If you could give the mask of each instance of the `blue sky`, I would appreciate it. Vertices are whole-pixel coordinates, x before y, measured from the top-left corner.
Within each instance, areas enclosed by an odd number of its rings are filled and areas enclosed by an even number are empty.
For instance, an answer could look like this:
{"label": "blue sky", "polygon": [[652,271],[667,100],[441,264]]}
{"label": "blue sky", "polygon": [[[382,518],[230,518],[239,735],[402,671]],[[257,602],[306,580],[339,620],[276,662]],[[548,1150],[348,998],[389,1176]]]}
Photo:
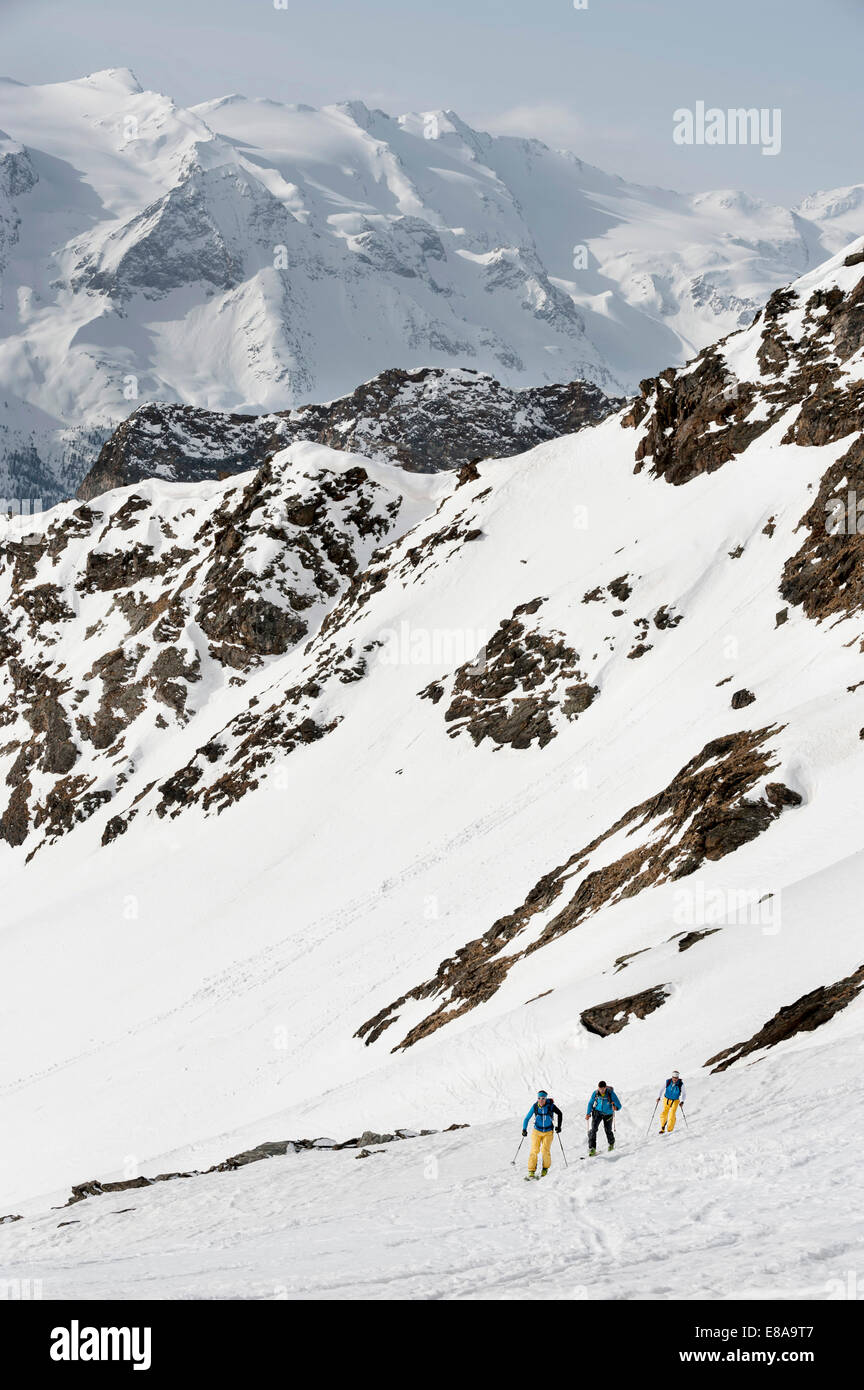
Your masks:
{"label": "blue sky", "polygon": [[[789,202],[809,192],[864,180],[861,138],[864,0],[656,0],[589,0],[585,10],[566,0],[290,0],[279,10],[268,0],[0,0],[0,72],[27,83],[63,80],[106,67],[131,66],[141,82],[188,104],[233,92],[317,105],[357,97],[391,112],[450,107],[472,124],[509,133],[535,135],[628,178],[688,190],[739,186],[756,195]],[[774,158],[748,146],[684,147],[672,143],[672,112],[702,100],[709,106],[782,108],[782,151]]]}

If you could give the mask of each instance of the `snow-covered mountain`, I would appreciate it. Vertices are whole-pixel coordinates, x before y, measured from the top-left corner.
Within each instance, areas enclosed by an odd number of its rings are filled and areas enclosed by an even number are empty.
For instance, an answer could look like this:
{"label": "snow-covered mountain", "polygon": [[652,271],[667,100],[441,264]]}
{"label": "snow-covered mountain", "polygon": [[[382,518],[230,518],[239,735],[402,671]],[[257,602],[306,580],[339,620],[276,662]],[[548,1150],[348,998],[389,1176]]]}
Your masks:
{"label": "snow-covered mountain", "polygon": [[538,142],[477,133],[450,111],[392,117],[354,101],[318,110],[232,96],[184,110],[164,95],[143,91],[128,69],[117,69],[46,87],[0,80],[0,493],[9,498],[50,501],[73,494],[112,428],[146,400],[236,412],[266,413],[335,398],[387,369],[438,366],[483,370],[512,388],[584,378],[614,395],[748,321],[775,287],[818,264],[864,230],[864,185],[814,196],[795,210],[772,206],[733,191],[687,195],[626,183]]}
{"label": "snow-covered mountain", "polygon": [[[550,1213],[566,1227],[556,1269],[590,1296],[812,1295],[844,1280],[860,1236],[853,1192],[863,1119],[861,1071],[864,971],[860,940],[864,731],[864,557],[857,499],[864,496],[864,239],[772,297],[754,324],[654,378],[615,416],[522,454],[427,474],[309,440],[290,443],[250,474],[196,483],[151,479],[11,522],[0,556],[3,745],[0,1089],[10,1143],[1,1152],[4,1225],[0,1269],[99,1292],[140,1292],[160,1269],[177,1293],[353,1296],[393,1279],[412,1296],[476,1296],[478,1276],[496,1297],[533,1279],[527,1248],[513,1233],[529,1214],[510,1165],[527,1103],[542,1084],[565,1106],[569,1151],[582,1144],[580,1110],[600,1075],[625,1099],[613,1168],[556,1170]],[[660,1078],[674,1065],[686,1075],[692,1130],[676,1131],[674,1157],[641,1150]],[[842,1106],[848,1155],[808,1119],[816,1094],[827,1115]],[[845,1197],[815,1230],[805,1196],[823,1181]],[[290,1184],[299,1164],[320,1164],[317,1210]],[[466,1264],[441,1231],[478,1227],[479,1252]],[[385,1189],[412,1204],[406,1227],[380,1221]],[[286,1137],[352,1142],[325,1155]],[[442,1131],[457,1122],[470,1130],[397,1140],[396,1129]],[[683,1204],[672,1225],[661,1187],[669,1181]],[[72,1215],[49,1209],[78,1186]]]}

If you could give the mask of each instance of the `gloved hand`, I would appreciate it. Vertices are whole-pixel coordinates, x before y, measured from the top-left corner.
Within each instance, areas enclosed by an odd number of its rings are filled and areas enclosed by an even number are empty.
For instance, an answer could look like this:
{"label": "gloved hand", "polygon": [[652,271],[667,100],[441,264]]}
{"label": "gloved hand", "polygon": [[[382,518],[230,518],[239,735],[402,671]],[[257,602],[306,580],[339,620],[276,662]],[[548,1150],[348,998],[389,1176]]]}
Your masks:
{"label": "gloved hand", "polygon": [[556,1128],[556,1132],[560,1135],[561,1131],[561,1124],[559,1124]]}
{"label": "gloved hand", "polygon": [[527,1129],[523,1129],[522,1132],[522,1138],[527,1137]]}

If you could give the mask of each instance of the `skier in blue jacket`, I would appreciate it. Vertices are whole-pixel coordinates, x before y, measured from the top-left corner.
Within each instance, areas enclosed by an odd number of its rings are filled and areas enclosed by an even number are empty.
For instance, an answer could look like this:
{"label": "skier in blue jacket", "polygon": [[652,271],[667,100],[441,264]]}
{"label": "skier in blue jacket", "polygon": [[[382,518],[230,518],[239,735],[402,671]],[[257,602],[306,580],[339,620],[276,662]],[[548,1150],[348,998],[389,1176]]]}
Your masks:
{"label": "skier in blue jacket", "polygon": [[[661,1094],[664,1098],[664,1106],[661,1116],[661,1125],[660,1134],[670,1133],[674,1131],[677,1110],[680,1102],[683,1112],[686,1090],[684,1082],[677,1070],[672,1072],[671,1077],[667,1078],[661,1090]],[[662,1096],[658,1095],[657,1102]]]}
{"label": "skier in blue jacket", "polygon": [[598,1128],[602,1121],[604,1126],[609,1150],[613,1149],[615,1145],[613,1122],[614,1113],[623,1107],[613,1088],[601,1079],[589,1100],[586,1113],[586,1120],[590,1125],[588,1141],[589,1156],[595,1156]]}
{"label": "skier in blue jacket", "polygon": [[[545,1090],[539,1090],[537,1097],[525,1117],[522,1130],[523,1138],[527,1136],[528,1126],[533,1116],[534,1126],[530,1151],[528,1178],[535,1178],[538,1157],[542,1155],[541,1161],[542,1165],[541,1177],[546,1175],[551,1164],[551,1151],[552,1137],[555,1130],[560,1134],[563,1121],[563,1114]],[[557,1126],[554,1124],[557,1115]]]}

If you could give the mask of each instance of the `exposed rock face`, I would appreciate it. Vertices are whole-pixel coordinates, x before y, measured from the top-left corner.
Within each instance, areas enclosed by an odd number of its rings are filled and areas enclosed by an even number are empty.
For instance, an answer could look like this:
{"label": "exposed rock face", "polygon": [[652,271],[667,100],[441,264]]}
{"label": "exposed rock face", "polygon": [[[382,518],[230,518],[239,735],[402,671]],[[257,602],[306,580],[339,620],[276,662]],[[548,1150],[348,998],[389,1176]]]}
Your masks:
{"label": "exposed rock face", "polygon": [[[797,552],[786,561],[780,584],[782,598],[816,620],[858,612],[864,607],[864,519],[856,504],[864,494],[864,385],[859,376],[864,339],[864,278],[860,275],[861,252],[845,257],[839,283],[814,289],[806,297],[793,288],[775,291],[751,327],[706,350],[684,369],[671,369],[641,383],[641,393],[621,422],[641,432],[635,455],[637,472],[648,464],[653,474],[677,486],[724,465],[779,421],[790,408],[796,408],[782,442],[820,447],[853,436],[850,446],[825,472],[811,505],[798,524],[806,536]],[[750,359],[755,370],[750,379],[736,376],[735,364]],[[772,517],[763,530],[770,538],[775,529]],[[749,341],[755,347],[749,358],[741,346]],[[777,626],[787,619],[778,613]]]}
{"label": "exposed rock face", "polygon": [[[157,1183],[192,1178],[216,1172],[232,1172],[256,1162],[293,1153],[321,1149],[338,1150],[360,1148],[359,1157],[370,1156],[362,1147],[366,1144],[388,1144],[436,1134],[436,1130],[423,1129],[419,1132],[400,1127],[394,1133],[380,1134],[367,1130],[360,1137],[338,1142],[327,1138],[268,1141],[234,1155],[204,1170],[163,1173],[149,1178],[141,1175],[134,1178],[115,1181],[90,1180],[74,1185],[65,1206],[71,1206],[89,1198],[124,1191],[145,1188]],[[444,1133],[470,1127],[466,1124],[455,1123],[445,1128]],[[0,1224],[23,1219],[18,1216],[0,1217]]]}
{"label": "exposed rock face", "polygon": [[582,1011],[580,1017],[582,1025],[591,1033],[601,1037],[605,1037],[621,1031],[633,1016],[642,1019],[660,1007],[669,996],[669,991],[663,986],[658,985],[635,995],[606,1002]]}
{"label": "exposed rock face", "polygon": [[226,414],[184,406],[151,403],[141,406],[114,432],[78,489],[78,497],[88,502],[107,490],[155,477],[176,481],[215,479],[258,467],[271,453],[300,438],[397,464],[411,471],[428,473],[459,468],[474,457],[511,455],[597,422],[625,404],[590,383],[575,381],[566,385],[511,389],[485,374],[467,370],[428,368],[414,371],[391,369],[357,388],[352,394],[325,405],[307,405],[291,411],[258,417]]}
{"label": "exposed rock face", "polygon": [[[768,727],[715,739],[685,765],[664,790],[629,811],[605,832],[539,880],[520,906],[440,964],[436,975],[382,1010],[356,1033],[369,1045],[397,1021],[405,1002],[437,999],[437,1006],[396,1045],[405,1049],[495,994],[515,962],[572,930],[601,907],[661,882],[681,879],[695,872],[707,861],[717,861],[764,832],[786,807],[800,804],[801,796],[783,784],[765,782],[774,766],[769,740],[781,730]],[[592,870],[592,856],[601,859],[604,844],[624,829],[637,843],[609,864]],[[566,889],[570,900],[547,918],[538,934],[533,919],[551,911]],[[532,942],[521,951],[510,950],[510,942],[532,927]]]}
{"label": "exposed rock face", "polygon": [[173,481],[214,480],[258,467],[276,447],[277,420],[271,416],[258,417],[210,411],[193,407],[148,402],[135,410],[114,432],[102,448],[96,461],[79,486],[76,496],[83,501],[90,501],[107,491],[153,477]]}
{"label": "exposed rock face", "polygon": [[[359,682],[368,674],[372,661],[387,660],[382,635],[357,641],[358,624],[368,603],[386,584],[408,590],[477,539],[476,506],[489,490],[481,489],[463,502],[455,485],[445,517],[436,510],[427,525],[373,549],[374,540],[395,522],[400,504],[391,502],[367,520],[361,505],[351,509],[352,522],[369,538],[366,567],[346,568],[347,584],[333,588],[333,599],[318,630],[303,649],[305,660],[301,679],[275,685],[265,706],[257,698],[165,781],[146,787],[134,803],[109,820],[102,835],[105,845],[124,832],[140,811],[171,819],[196,804],[206,812],[220,812],[259,787],[262,776],[299,747],[325,739],[338,725],[342,716],[327,714],[328,698],[339,686]],[[350,469],[342,476],[347,480],[366,476],[362,469]],[[293,539],[305,564],[304,543]],[[300,521],[308,521],[305,507]],[[318,527],[325,527],[323,511]]]}
{"label": "exposed rock face", "polygon": [[544,441],[571,433],[601,420],[624,405],[623,398],[610,397],[593,384],[584,381],[519,389],[508,388],[487,374],[466,370],[426,368],[411,372],[393,369],[362,385],[349,396],[328,405],[303,407],[287,415],[287,428],[335,448],[345,448],[400,464],[409,471],[432,472],[458,468],[475,457],[504,457],[527,450]]}
{"label": "exposed rock face", "polygon": [[768,1047],[772,1047],[802,1032],[811,1032],[821,1026],[855,999],[864,988],[864,964],[851,974],[830,986],[823,986],[804,995],[792,1004],[783,1007],[748,1040],[726,1049],[708,1059],[704,1064],[716,1072],[723,1071],[744,1057]]}
{"label": "exposed rock face", "polygon": [[[545,634],[539,626],[527,631],[524,619],[534,615],[545,600],[538,598],[516,607],[510,619],[503,619],[498,629],[473,661],[462,665],[450,680],[451,701],[444,713],[452,738],[466,730],[476,745],[488,738],[498,746],[508,744],[515,749],[529,748],[535,739],[541,748],[557,734],[551,719],[558,708],[570,720],[590,707],[599,689],[588,684],[578,666],[579,658],[559,634]],[[446,688],[439,680],[420,692],[422,698],[431,698],[437,705]]]}
{"label": "exposed rock face", "polygon": [[[825,444],[861,427],[862,391],[860,384],[847,380],[842,367],[864,344],[864,278],[860,278],[845,292],[836,286],[827,294],[817,289],[802,306],[794,289],[776,290],[746,333],[752,339],[758,332],[759,344],[755,357],[760,373],[752,380],[738,380],[729,364],[729,354],[743,334],[735,334],[706,350],[684,368],[668,370],[639,384],[641,395],[621,422],[626,426],[645,426],[635,454],[639,468],[650,458],[652,473],[674,484],[685,483],[702,473],[714,471],[764,433],[792,405],[802,406],[788,437],[801,444]],[[795,330],[789,321],[804,310],[806,333]]]}
{"label": "exposed rock face", "polygon": [[[629,575],[622,575],[608,583],[605,587],[605,591],[620,603],[626,602],[632,594],[632,587],[628,581]],[[581,602],[588,603],[604,601],[604,586],[599,586],[585,593]]]}
{"label": "exposed rock face", "polygon": [[[0,836],[10,845],[35,847],[68,832],[112,800],[135,769],[135,745],[153,731],[184,726],[195,713],[196,689],[202,682],[214,689],[244,680],[254,669],[295,647],[347,589],[373,549],[395,525],[402,498],[372,482],[361,467],[331,471],[284,462],[263,465],[244,486],[230,484],[192,505],[179,497],[166,507],[149,496],[110,497],[102,509],[85,504],[60,511],[30,537],[0,544],[0,691],[2,695],[0,767],[8,792],[0,811]],[[165,809],[187,800],[196,777],[188,770],[164,782]],[[299,718],[295,733],[300,742],[320,735],[320,726]],[[103,835],[108,843],[128,822],[112,816]],[[55,579],[62,565],[63,587]],[[213,746],[202,755],[213,761]]]}
{"label": "exposed rock face", "polygon": [[703,928],[705,929],[695,930],[682,934],[678,939],[678,948],[679,952],[683,952],[689,949],[698,942],[703,939],[718,932],[721,928]]}
{"label": "exposed rock face", "polygon": [[768,425],[763,421],[746,422],[754,404],[754,391],[736,383],[715,347],[700,355],[695,370],[684,373],[671,369],[640,384],[641,395],[622,422],[626,425],[639,425],[647,418],[646,430],[636,450],[637,472],[650,457],[652,473],[674,484],[686,483],[703,472],[712,472],[733,457],[761,434]]}
{"label": "exposed rock face", "polygon": [[[791,604],[801,606],[808,617],[818,621],[860,612],[864,609],[864,518],[857,506],[858,499],[864,499],[864,443],[859,435],[844,455],[824,475],[812,506],[802,518],[800,525],[805,534],[801,547],[785,564],[780,586],[781,596]],[[859,418],[864,422],[864,397],[862,393]]]}

